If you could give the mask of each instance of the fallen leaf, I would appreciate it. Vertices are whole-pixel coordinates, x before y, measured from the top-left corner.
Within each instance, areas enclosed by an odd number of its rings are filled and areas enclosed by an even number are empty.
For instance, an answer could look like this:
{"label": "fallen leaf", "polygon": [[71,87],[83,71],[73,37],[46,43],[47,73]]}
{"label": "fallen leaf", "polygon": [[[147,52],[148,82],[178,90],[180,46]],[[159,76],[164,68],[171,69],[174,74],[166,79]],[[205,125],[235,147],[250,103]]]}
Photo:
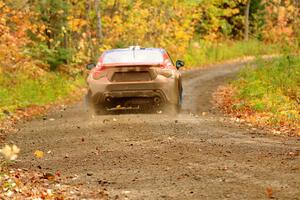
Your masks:
{"label": "fallen leaf", "polygon": [[34,153],[35,157],[38,158],[43,158],[44,156],[44,152],[39,150],[36,150]]}
{"label": "fallen leaf", "polygon": [[60,171],[56,171],[55,175],[59,177],[61,176],[61,172]]}
{"label": "fallen leaf", "polygon": [[44,174],[43,175],[43,179],[52,180],[56,179],[54,178],[56,177],[52,174],[50,173],[46,173]]}
{"label": "fallen leaf", "polygon": [[268,198],[273,198],[273,191],[272,187],[268,187],[267,189],[266,187],[266,193]]}
{"label": "fallen leaf", "polygon": [[53,194],[51,189],[47,189],[47,194],[50,196],[54,195]]}
{"label": "fallen leaf", "polygon": [[128,191],[122,191],[123,194],[130,194],[132,192]]}

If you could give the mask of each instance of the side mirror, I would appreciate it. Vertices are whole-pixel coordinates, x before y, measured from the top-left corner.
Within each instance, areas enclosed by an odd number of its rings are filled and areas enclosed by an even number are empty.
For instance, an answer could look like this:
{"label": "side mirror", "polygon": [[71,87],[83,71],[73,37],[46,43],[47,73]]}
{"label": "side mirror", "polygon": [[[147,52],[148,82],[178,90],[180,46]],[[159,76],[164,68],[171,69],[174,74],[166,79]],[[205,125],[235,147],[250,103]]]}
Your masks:
{"label": "side mirror", "polygon": [[88,64],[87,63],[86,68],[89,70],[91,70],[96,67],[96,64],[92,63]]}
{"label": "side mirror", "polygon": [[176,68],[178,69],[184,66],[185,65],[184,61],[180,60],[177,60],[176,63]]}

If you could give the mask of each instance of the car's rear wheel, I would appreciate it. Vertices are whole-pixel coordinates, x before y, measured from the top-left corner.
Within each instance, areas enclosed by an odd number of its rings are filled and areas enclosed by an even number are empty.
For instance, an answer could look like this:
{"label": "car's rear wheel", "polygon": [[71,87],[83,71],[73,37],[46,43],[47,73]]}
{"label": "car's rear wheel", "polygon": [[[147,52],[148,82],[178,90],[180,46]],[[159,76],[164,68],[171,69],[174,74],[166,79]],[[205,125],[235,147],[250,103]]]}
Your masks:
{"label": "car's rear wheel", "polygon": [[170,104],[167,106],[166,107],[167,113],[171,114],[175,114],[175,115],[181,112],[182,100],[182,93],[179,89],[178,99],[177,100],[177,104]]}
{"label": "car's rear wheel", "polygon": [[107,114],[107,112],[104,107],[97,105],[95,106],[94,107],[94,113],[97,115],[103,115]]}
{"label": "car's rear wheel", "polygon": [[84,100],[84,106],[86,111],[89,112],[93,111],[94,113],[94,114],[98,115],[102,115],[106,114],[106,110],[103,106],[99,104],[95,104],[92,102],[92,98],[91,91],[88,91],[88,92],[85,97]]}

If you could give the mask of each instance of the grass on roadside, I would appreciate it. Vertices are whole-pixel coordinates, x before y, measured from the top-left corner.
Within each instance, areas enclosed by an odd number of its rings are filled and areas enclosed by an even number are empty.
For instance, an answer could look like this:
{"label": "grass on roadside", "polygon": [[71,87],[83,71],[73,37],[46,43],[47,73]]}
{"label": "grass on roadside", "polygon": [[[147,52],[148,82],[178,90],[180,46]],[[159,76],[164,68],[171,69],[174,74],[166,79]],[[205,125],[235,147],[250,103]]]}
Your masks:
{"label": "grass on roadside", "polygon": [[[275,59],[271,61],[259,60],[256,68],[250,67],[246,68],[240,72],[238,79],[233,82],[232,84],[236,91],[234,97],[237,101],[232,105],[232,109],[241,111],[246,109],[250,109],[256,113],[265,113],[267,117],[264,119],[266,123],[280,126],[287,124],[292,125],[295,129],[299,128],[300,122],[300,56],[285,56],[281,58]],[[263,120],[258,118],[255,120]]]}
{"label": "grass on roadside", "polygon": [[260,41],[256,40],[251,40],[247,42],[245,41],[230,41],[217,43],[215,42],[203,41],[197,42],[193,42],[184,57],[184,59],[188,66],[198,66],[215,63],[227,60],[235,59],[247,56],[254,56],[275,54],[279,54],[287,52],[294,47],[288,46],[282,47],[282,45],[274,44],[266,44]]}
{"label": "grass on roadside", "polygon": [[0,119],[6,115],[2,111],[14,112],[18,108],[24,108],[29,106],[36,105],[40,106],[55,102],[67,97],[79,87],[84,85],[84,81],[83,77],[79,76],[74,78],[69,77],[60,73],[48,72],[41,76],[33,78],[26,74],[21,72],[15,73],[6,73],[2,72],[0,75]]}

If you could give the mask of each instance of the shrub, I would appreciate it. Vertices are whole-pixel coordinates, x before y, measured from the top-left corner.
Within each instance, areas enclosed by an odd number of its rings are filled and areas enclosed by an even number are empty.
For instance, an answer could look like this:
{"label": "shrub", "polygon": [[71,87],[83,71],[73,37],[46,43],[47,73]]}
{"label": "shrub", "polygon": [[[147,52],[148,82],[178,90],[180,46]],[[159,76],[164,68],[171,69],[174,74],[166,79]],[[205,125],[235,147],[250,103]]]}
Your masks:
{"label": "shrub", "polygon": [[253,110],[267,112],[271,112],[279,121],[287,119],[296,122],[300,119],[300,78],[300,56],[284,56],[284,57],[272,60],[273,61],[265,61],[261,60],[257,62],[257,67],[248,67],[241,71],[238,80],[234,81],[234,85],[238,90],[236,98],[241,99],[246,102],[245,106],[250,106]]}

